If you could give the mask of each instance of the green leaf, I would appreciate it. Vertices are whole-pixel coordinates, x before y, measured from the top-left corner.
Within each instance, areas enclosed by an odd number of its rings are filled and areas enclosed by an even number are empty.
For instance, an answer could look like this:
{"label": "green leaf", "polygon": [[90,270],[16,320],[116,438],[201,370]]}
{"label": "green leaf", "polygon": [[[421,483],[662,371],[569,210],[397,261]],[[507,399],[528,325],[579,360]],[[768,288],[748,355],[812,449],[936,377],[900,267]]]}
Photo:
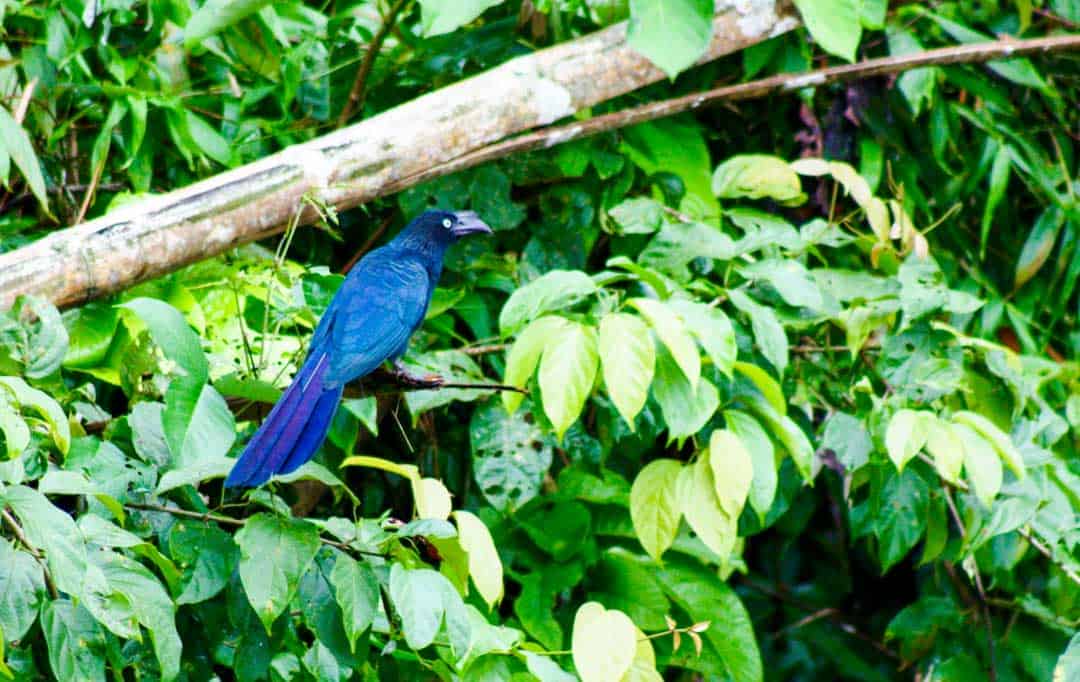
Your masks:
{"label": "green leaf", "polygon": [[964,459],[964,450],[963,443],[955,432],[953,426],[932,413],[923,414],[923,425],[926,431],[926,449],[933,456],[936,469],[940,476],[949,483],[956,484],[959,480]]}
{"label": "green leaf", "polygon": [[330,577],[335,593],[335,597],[344,617],[344,628],[352,651],[355,652],[356,642],[360,637],[372,624],[379,611],[380,591],[378,580],[373,569],[365,562],[359,562],[344,554],[338,554]]}
{"label": "green leaf", "polygon": [[747,378],[760,393],[774,410],[780,415],[785,415],[787,411],[787,403],[780,384],[762,368],[754,364],[743,362],[736,362],[733,367],[741,375]]}
{"label": "green leaf", "polygon": [[929,492],[926,483],[914,470],[908,469],[889,478],[881,493],[881,503],[875,516],[875,530],[880,542],[879,550],[883,573],[887,571],[908,553],[920,539],[925,529],[928,515]]}
{"label": "green leaf", "polygon": [[61,454],[67,454],[69,449],[71,437],[70,428],[67,417],[60,405],[51,397],[43,391],[30,387],[24,380],[14,377],[0,377],[0,390],[6,389],[14,398],[14,402],[22,409],[28,409],[38,414],[45,421],[52,439]]}
{"label": "green leaf", "polygon": [[520,654],[525,658],[527,670],[541,682],[577,682],[577,677],[564,671],[550,656],[527,650],[521,650]]}
{"label": "green leaf", "polygon": [[210,158],[223,165],[230,166],[232,151],[229,142],[210,124],[203,118],[189,109],[185,111],[188,129],[193,139],[203,153]]}
{"label": "green leaf", "polygon": [[0,394],[0,430],[3,434],[5,443],[6,459],[16,459],[30,444],[31,436],[30,430],[26,422],[12,403]]}
{"label": "green leaf", "polygon": [[851,62],[855,60],[856,52],[861,36],[860,9],[862,2],[855,0],[794,0],[795,5],[803,19],[808,31],[817,43],[827,52]]}
{"label": "green leaf", "polygon": [[182,572],[180,593],[175,600],[178,605],[201,603],[214,597],[225,588],[239,560],[238,551],[231,537],[214,524],[180,519],[169,529],[168,540],[169,553]]}
{"label": "green leaf", "polygon": [[761,353],[773,366],[781,377],[788,363],[789,347],[787,338],[784,329],[772,308],[759,304],[740,290],[733,289],[728,292],[732,304],[750,318],[751,326],[754,336]]}
{"label": "green leaf", "polygon": [[552,462],[554,442],[524,410],[510,415],[496,404],[487,404],[474,411],[469,428],[474,476],[485,498],[496,510],[505,511],[519,508],[539,493],[542,480]]}
{"label": "green leaf", "polygon": [[646,403],[655,368],[655,347],[647,326],[637,317],[622,313],[609,313],[600,320],[598,344],[605,386],[617,410],[627,423],[632,432],[635,428],[635,418],[641,411]]}
{"label": "green leaf", "polygon": [[101,565],[110,588],[123,595],[130,603],[136,620],[149,631],[163,680],[174,680],[180,673],[181,640],[175,625],[175,606],[160,581],[143,565],[120,554],[111,553],[108,561]]}
{"label": "green leaf", "polygon": [[736,363],[737,347],[734,330],[727,315],[721,309],[709,305],[683,299],[672,299],[667,302],[668,306],[679,315],[688,329],[702,347],[716,368],[729,378]]}
{"label": "green leaf", "polygon": [[199,337],[177,309],[162,301],[145,297],[132,300],[118,306],[124,309],[132,311],[147,327],[153,340],[162,351],[166,358],[177,364],[194,383],[202,384],[206,382],[209,374],[209,367],[201,346]]}
{"label": "green leaf", "polygon": [[[48,301],[39,296],[19,296],[11,313],[19,323],[18,333],[12,340],[14,354],[23,365],[22,375],[30,379],[42,379],[54,374],[60,367],[68,348],[69,336],[57,308]],[[0,319],[0,329],[4,325]]]}
{"label": "green leaf", "polygon": [[925,417],[927,413],[906,409],[901,409],[892,416],[888,425],[885,436],[886,451],[898,470],[902,471],[906,463],[917,455],[926,443],[928,432]]}
{"label": "green leaf", "polygon": [[436,636],[443,624],[455,656],[459,657],[465,655],[470,640],[471,630],[466,610],[460,596],[446,577],[430,569],[407,570],[400,563],[394,563],[390,572],[390,595],[394,606],[400,617],[406,642],[415,650],[423,649],[435,641]]}
{"label": "green leaf", "polygon": [[697,386],[700,375],[700,356],[698,350],[683,321],[671,308],[659,301],[643,298],[629,299],[628,303],[642,314],[665,346],[692,388]]}
{"label": "green leaf", "polygon": [[683,466],[680,461],[669,459],[657,459],[642,468],[634,480],[630,495],[630,513],[636,535],[648,554],[658,561],[674,541],[678,530],[681,512],[676,485]]}
{"label": "green leaf", "polygon": [[209,0],[194,12],[184,27],[184,48],[189,49],[201,43],[205,39],[218,33],[257,12],[264,7],[270,5],[270,0]]}
{"label": "green leaf", "polygon": [[990,174],[989,189],[982,217],[980,241],[980,258],[985,259],[988,246],[988,240],[996,209],[1004,197],[1007,188],[1012,165],[1012,156],[1008,147],[1004,145],[1000,145],[994,158]]}
{"label": "green leaf", "polygon": [[988,509],[1001,488],[1003,478],[1002,463],[992,445],[976,431],[966,424],[957,423],[951,428],[963,444],[964,456],[964,469],[976,496]]}
{"label": "green leaf", "polygon": [[501,4],[504,0],[419,0],[422,8],[422,23],[424,35],[428,37],[439,35],[453,31],[477,18],[487,9]]}
{"label": "green leaf", "polygon": [[635,656],[637,639],[635,626],[626,614],[617,610],[609,610],[597,602],[587,602],[580,606],[575,614],[571,647],[574,664],[582,682],[608,682],[618,680],[628,671]]}
{"label": "green leaf", "polygon": [[715,485],[715,491],[721,508],[729,518],[737,519],[740,514],[749,494],[754,476],[753,459],[741,439],[733,432],[723,429],[716,429],[711,433],[707,457],[712,472]]}
{"label": "green leaf", "polygon": [[64,367],[93,367],[104,360],[111,344],[119,321],[118,311],[114,306],[95,302],[85,305],[78,309],[65,314],[64,319],[67,326],[70,341],[63,362]]}
{"label": "green leaf", "polygon": [[207,384],[197,387],[185,379],[174,379],[166,393],[166,402],[162,417],[163,430],[173,456],[172,465],[177,468],[187,468],[220,461],[228,452],[236,438],[234,417],[226,402],[213,386]]}
{"label": "green leaf", "polygon": [[705,129],[693,119],[672,117],[633,126],[622,131],[623,144],[620,148],[646,175],[653,176],[662,172],[675,174],[682,182],[686,190],[679,203],[679,210],[697,219],[716,218],[720,216],[720,207],[710,188],[710,180],[712,167]]}
{"label": "green leaf", "polygon": [[597,286],[589,276],[579,271],[553,270],[514,291],[504,305],[500,314],[499,325],[501,333],[504,337],[516,333],[522,326],[546,312],[566,309],[576,304],[597,291]]}
{"label": "green leaf", "polygon": [[468,556],[469,574],[480,595],[490,609],[501,600],[503,593],[503,567],[490,532],[487,527],[476,515],[464,510],[453,511],[453,517],[457,525],[460,544]]}
{"label": "green leaf", "polygon": [[824,305],[822,295],[816,283],[804,266],[797,261],[790,259],[766,259],[741,267],[741,273],[750,279],[767,281],[787,303],[793,306],[820,310]]}
{"label": "green leaf", "polygon": [[261,513],[249,518],[235,537],[241,552],[239,574],[249,601],[268,633],[274,621],[282,612],[295,594],[300,577],[310,565],[320,545],[318,529],[312,524],[267,513]]}
{"label": "green leaf", "polygon": [[952,414],[952,419],[955,423],[967,425],[977,432],[992,445],[994,449],[1017,478],[1021,480],[1025,478],[1026,471],[1023,457],[1012,441],[1011,437],[1000,429],[991,421],[982,415],[968,411],[960,411]]}
{"label": "green leaf", "polygon": [[806,196],[802,191],[800,177],[787,162],[775,156],[756,154],[735,155],[717,166],[712,178],[712,190],[716,196],[722,199],[748,198],[752,199],[769,198],[788,206],[796,206],[805,202]]}
{"label": "green leaf", "polygon": [[21,640],[36,620],[39,607],[46,597],[42,568],[30,553],[22,550],[17,550],[6,538],[0,538],[0,645],[5,640],[12,641]]}
{"label": "green leaf", "polygon": [[725,513],[716,494],[717,485],[707,456],[700,456],[694,464],[685,466],[679,473],[677,484],[677,494],[683,515],[691,529],[696,533],[699,539],[723,561],[727,561],[735,547],[737,526],[737,519]]}
{"label": "green leaf", "polygon": [[707,48],[711,37],[713,6],[711,0],[630,0],[630,19],[628,31],[628,43],[673,78],[680,72],[692,66]]}
{"label": "green leaf", "polygon": [[[524,388],[536,369],[546,345],[550,340],[558,337],[570,326],[570,322],[564,318],[552,315],[538,318],[529,324],[523,331],[518,334],[507,356],[504,383]],[[508,412],[514,412],[520,405],[524,397],[521,393],[503,390],[501,397]]]}
{"label": "green leaf", "polygon": [[736,410],[725,410],[723,414],[728,429],[737,436],[745,447],[751,459],[753,475],[748,497],[751,506],[757,514],[759,521],[763,523],[775,497],[778,484],[778,477],[774,446],[766,431],[754,417]]}
{"label": "green leaf", "polygon": [[569,322],[557,338],[551,339],[546,346],[540,362],[538,377],[544,412],[553,425],[557,439],[561,440],[567,429],[577,420],[592,389],[599,363],[595,330],[575,322]]}
{"label": "green leaf", "polygon": [[[709,622],[703,636],[707,648],[700,660],[714,665],[710,679],[727,679],[736,682],[760,682],[763,678],[763,667],[752,622],[745,608],[733,590],[717,578],[714,572],[702,565],[671,562],[656,573],[664,590],[675,603],[688,614],[693,622]],[[685,655],[694,660],[693,651]]]}
{"label": "green leaf", "polygon": [[624,201],[610,209],[609,213],[619,227],[619,234],[647,234],[655,232],[661,227],[664,213],[663,205],[656,200],[644,197],[635,197]]}
{"label": "green leaf", "polygon": [[[32,143],[25,129],[16,121],[5,107],[0,106],[0,143],[4,148],[5,152],[4,157],[11,159],[22,174],[31,191],[40,204],[44,211],[48,214],[49,210],[44,179],[39,162]],[[3,183],[8,186],[6,174],[4,174]]]}
{"label": "green leaf", "polygon": [[696,390],[692,387],[670,353],[664,347],[658,352],[656,371],[652,387],[654,397],[660,405],[664,420],[668,428],[669,438],[681,442],[698,432],[710,419],[719,405],[719,395],[714,385],[706,379],[702,378],[698,382]]}
{"label": "green leaf", "polygon": [[748,409],[762,422],[769,434],[781,444],[792,458],[805,482],[812,481],[814,449],[808,438],[801,428],[788,416],[779,414],[765,399],[755,393],[751,395],[743,395]]}
{"label": "green leaf", "polygon": [[1072,682],[1077,679],[1080,679],[1080,633],[1076,633],[1071,639],[1066,649],[1059,658],[1055,666],[1053,674],[1053,682]]}
{"label": "green leaf", "polygon": [[27,486],[17,485],[0,489],[0,507],[8,506],[18,518],[31,545],[44,551],[49,570],[58,589],[71,595],[80,596],[84,594],[84,584],[87,579],[87,549],[81,533],[70,516],[50,502],[43,494]]}
{"label": "green leaf", "polygon": [[1028,235],[1017,261],[1014,278],[1014,288],[1018,289],[1034,277],[1050,257],[1053,247],[1064,224],[1065,215],[1056,205],[1050,205],[1042,212]]}
{"label": "green leaf", "polygon": [[67,599],[59,599],[52,602],[43,610],[41,622],[48,650],[49,664],[57,680],[105,681],[105,653],[106,643],[103,631],[87,610]]}

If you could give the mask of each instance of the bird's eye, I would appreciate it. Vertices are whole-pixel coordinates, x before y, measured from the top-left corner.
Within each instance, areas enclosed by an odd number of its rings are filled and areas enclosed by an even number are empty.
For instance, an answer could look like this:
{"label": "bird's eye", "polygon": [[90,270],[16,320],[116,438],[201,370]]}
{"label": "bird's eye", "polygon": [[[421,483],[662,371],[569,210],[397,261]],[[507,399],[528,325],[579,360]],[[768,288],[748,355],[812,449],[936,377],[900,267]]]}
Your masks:
{"label": "bird's eye", "polygon": [[443,227],[447,229],[451,228],[453,223],[451,219],[447,218],[445,218],[442,222]]}

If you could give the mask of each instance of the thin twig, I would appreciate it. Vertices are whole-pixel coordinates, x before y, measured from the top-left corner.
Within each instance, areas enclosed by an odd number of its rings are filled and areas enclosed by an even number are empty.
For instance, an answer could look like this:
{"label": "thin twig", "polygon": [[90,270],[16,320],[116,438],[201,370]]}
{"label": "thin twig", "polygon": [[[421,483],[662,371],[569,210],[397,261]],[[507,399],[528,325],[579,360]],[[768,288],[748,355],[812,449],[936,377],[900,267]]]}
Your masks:
{"label": "thin twig", "polygon": [[59,598],[59,592],[52,577],[45,558],[39,549],[30,543],[18,522],[10,512],[6,509],[0,508],[0,515],[5,523],[11,530],[16,539],[22,544],[42,567],[45,583],[53,600]]}
{"label": "thin twig", "polygon": [[1080,577],[1075,570],[1056,559],[1053,554],[1050,548],[1037,537],[1028,528],[1020,528],[1016,531],[1029,542],[1035,549],[1041,553],[1053,563],[1075,584],[1080,585]]}
{"label": "thin twig", "polygon": [[373,67],[376,58],[385,40],[395,24],[398,15],[411,0],[396,0],[382,20],[381,24],[368,46],[357,72],[346,102],[337,120],[337,126],[343,128],[356,110],[362,109],[366,93],[366,84]]}
{"label": "thin twig", "polygon": [[1027,40],[1009,39],[951,46],[912,54],[891,56],[796,74],[782,74],[746,83],[721,87],[623,110],[564,125],[544,128],[477,149],[423,171],[400,179],[384,188],[386,193],[393,193],[431,179],[459,171],[514,153],[549,147],[600,133],[670,116],[716,103],[759,98],[772,94],[790,92],[831,83],[893,74],[924,66],[974,63],[1035,53],[1080,49],[1080,35],[1061,35]]}
{"label": "thin twig", "polygon": [[508,348],[508,344],[488,344],[486,345],[481,345],[461,348],[460,351],[466,355],[473,356],[502,352]]}
{"label": "thin twig", "polygon": [[[213,522],[234,527],[241,527],[246,524],[246,520],[205,512],[198,512],[160,505],[140,503],[124,503],[125,508],[143,511],[166,513],[179,517],[195,519],[205,522],[213,521]],[[319,539],[324,544],[348,552],[353,552],[363,555],[382,557],[386,558],[386,554],[357,549],[347,544],[324,537],[320,535]]]}

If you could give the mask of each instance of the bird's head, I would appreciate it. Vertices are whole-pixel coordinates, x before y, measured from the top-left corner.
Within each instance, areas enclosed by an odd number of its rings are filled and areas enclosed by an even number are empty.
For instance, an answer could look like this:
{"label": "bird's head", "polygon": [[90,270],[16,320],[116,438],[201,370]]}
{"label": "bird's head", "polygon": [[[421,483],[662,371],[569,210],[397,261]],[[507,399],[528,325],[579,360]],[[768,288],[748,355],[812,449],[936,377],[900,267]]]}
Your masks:
{"label": "bird's head", "polygon": [[461,238],[473,234],[483,233],[490,234],[493,230],[472,211],[455,211],[429,210],[414,219],[399,235],[398,242],[411,247],[427,250],[434,249],[444,249]]}

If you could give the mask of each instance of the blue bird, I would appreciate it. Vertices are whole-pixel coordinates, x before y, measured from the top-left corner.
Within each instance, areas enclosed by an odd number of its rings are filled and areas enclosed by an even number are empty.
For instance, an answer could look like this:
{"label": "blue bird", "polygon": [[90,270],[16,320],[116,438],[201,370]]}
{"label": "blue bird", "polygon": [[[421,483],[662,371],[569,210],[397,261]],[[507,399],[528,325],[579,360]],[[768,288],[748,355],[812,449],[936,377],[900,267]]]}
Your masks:
{"label": "blue bird", "polygon": [[261,485],[273,476],[290,473],[312,458],[325,438],[346,384],[372,372],[387,360],[397,361],[406,350],[410,337],[422,323],[442,269],[445,250],[462,236],[478,233],[491,233],[491,229],[472,211],[427,211],[412,221],[388,244],[370,252],[351,270],[322,317],[312,338],[306,359],[290,385],[245,448],[226,480],[225,487],[251,487]]}

